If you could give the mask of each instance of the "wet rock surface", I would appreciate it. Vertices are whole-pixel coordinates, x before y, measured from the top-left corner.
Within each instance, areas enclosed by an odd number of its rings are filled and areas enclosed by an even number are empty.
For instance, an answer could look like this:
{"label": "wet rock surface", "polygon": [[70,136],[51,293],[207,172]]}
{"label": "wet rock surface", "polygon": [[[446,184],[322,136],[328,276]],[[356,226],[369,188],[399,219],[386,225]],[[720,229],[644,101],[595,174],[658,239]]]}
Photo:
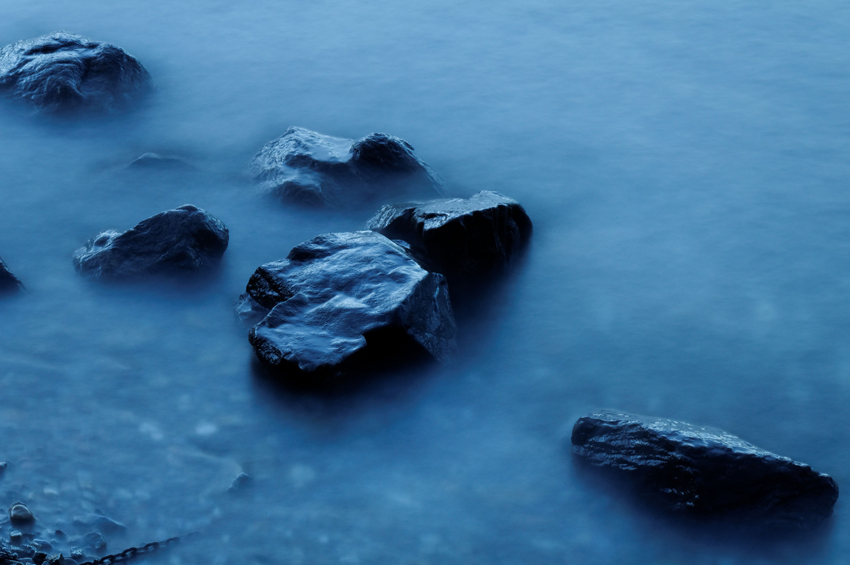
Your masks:
{"label": "wet rock surface", "polygon": [[482,191],[468,199],[440,199],[424,202],[384,205],[366,226],[392,239],[401,239],[409,244],[413,253],[426,267],[446,275],[452,283],[484,277],[509,266],[529,241],[532,231],[532,223],[522,206],[514,200],[495,192]]}
{"label": "wet rock surface", "polygon": [[660,418],[644,417],[605,409],[579,419],[572,431],[572,450],[574,455],[592,465],[609,469],[632,480],[642,494],[672,511],[697,516],[723,517],[777,527],[806,529],[814,526],[831,516],[839,488],[830,476],[815,471],[809,466],[759,448],[721,430]]}
{"label": "wet rock surface", "polygon": [[14,275],[4,262],[0,258],[0,295],[16,293],[24,289],[22,282]]}
{"label": "wet rock surface", "polygon": [[185,205],[176,209],[163,212],[141,222],[133,228],[123,233],[109,230],[100,233],[75,252],[73,260],[78,271],[88,278],[125,278],[143,275],[187,273],[202,271],[217,266],[229,242],[229,232],[221,221],[207,212],[192,205]]}
{"label": "wet rock surface", "polygon": [[253,320],[263,317],[250,331],[249,338],[260,361],[289,380],[301,384],[320,384],[324,378],[340,374],[371,355],[381,355],[410,346],[425,351],[438,360],[446,360],[455,350],[455,323],[444,276],[421,269],[402,246],[377,233],[364,231],[321,235],[292,249],[286,259],[262,265],[251,277],[237,307],[244,319]]}
{"label": "wet rock surface", "polygon": [[283,201],[310,205],[336,207],[360,205],[380,197],[397,197],[403,195],[442,194],[442,183],[430,168],[414,155],[412,146],[402,139],[382,133],[374,133],[357,141],[327,136],[300,127],[292,127],[282,136],[266,144],[254,158],[251,165],[252,176],[263,189]]}
{"label": "wet rock surface", "polygon": [[151,79],[149,73],[135,58],[116,46],[87,39],[75,34],[59,32],[32,39],[20,41],[0,49],[0,91],[11,97],[28,101],[43,112],[63,112],[85,109],[112,112],[126,109],[151,89]]}

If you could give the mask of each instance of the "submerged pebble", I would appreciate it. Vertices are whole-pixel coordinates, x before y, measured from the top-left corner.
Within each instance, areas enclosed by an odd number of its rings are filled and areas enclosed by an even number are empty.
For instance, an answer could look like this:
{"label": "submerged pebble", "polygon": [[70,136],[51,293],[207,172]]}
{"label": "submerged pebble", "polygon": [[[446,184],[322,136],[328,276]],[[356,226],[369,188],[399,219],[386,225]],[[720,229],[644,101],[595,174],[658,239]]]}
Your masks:
{"label": "submerged pebble", "polygon": [[35,520],[34,515],[26,505],[20,502],[16,502],[10,507],[9,514],[12,525],[19,526],[31,525]]}

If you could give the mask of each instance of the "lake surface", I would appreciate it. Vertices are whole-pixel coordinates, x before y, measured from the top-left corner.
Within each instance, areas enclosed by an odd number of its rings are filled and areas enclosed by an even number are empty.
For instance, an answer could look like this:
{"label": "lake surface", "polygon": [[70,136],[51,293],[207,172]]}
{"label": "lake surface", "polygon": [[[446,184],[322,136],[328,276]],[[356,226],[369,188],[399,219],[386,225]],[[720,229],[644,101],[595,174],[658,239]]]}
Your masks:
{"label": "lake surface", "polygon": [[[196,530],[197,540],[147,558],[150,564],[688,564],[845,563],[850,550],[850,517],[841,498],[829,523],[814,535],[773,538],[693,525],[651,513],[574,466],[563,438],[577,418],[596,408],[612,408],[715,426],[832,475],[842,489],[850,485],[850,195],[850,8],[835,2],[501,1],[131,2],[2,2],[1,44],[62,29],[119,45],[143,61],[158,89],[147,105],[124,117],[62,120],[34,116],[18,104],[0,104],[0,255],[29,288],[26,296],[0,301],[0,459],[11,463],[0,483],[1,506],[23,499],[46,527],[99,509],[128,527],[124,537],[107,537],[111,550]],[[453,196],[495,189],[522,202],[536,228],[526,260],[485,298],[463,309],[457,358],[451,365],[408,368],[344,395],[327,397],[283,391],[260,370],[232,307],[254,269],[316,234],[360,229],[372,211],[304,211],[258,196],[247,173],[248,163],[263,144],[294,125],[349,139],[383,131],[403,138],[441,175]],[[223,219],[232,236],[220,270],[208,279],[112,285],[86,282],[72,268],[71,253],[104,228],[128,229],[144,218],[189,202]],[[198,172],[150,174],[121,168],[148,150],[187,159]],[[242,470],[254,477],[253,487],[234,495],[226,490]]]}

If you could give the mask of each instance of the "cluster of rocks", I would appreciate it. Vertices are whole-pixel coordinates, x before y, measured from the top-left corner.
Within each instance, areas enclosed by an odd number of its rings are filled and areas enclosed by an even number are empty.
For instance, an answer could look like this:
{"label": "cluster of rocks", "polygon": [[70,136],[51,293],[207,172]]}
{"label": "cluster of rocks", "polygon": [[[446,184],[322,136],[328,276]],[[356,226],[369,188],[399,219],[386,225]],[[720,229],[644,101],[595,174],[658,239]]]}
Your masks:
{"label": "cluster of rocks", "polygon": [[[261,363],[289,382],[318,385],[400,351],[423,353],[443,362],[456,350],[456,326],[449,291],[470,290],[510,266],[531,237],[532,223],[518,202],[494,192],[481,192],[468,199],[441,199],[383,206],[367,224],[367,231],[324,234],[298,245],[283,259],[262,265],[254,272],[237,304],[238,314],[250,328],[249,339]],[[762,450],[726,432],[665,419],[640,417],[619,412],[599,411],[579,419],[572,430],[572,453],[586,463],[628,478],[647,496],[672,512],[696,516],[730,516],[775,525],[808,528],[830,517],[839,493],[835,481],[805,464]],[[414,155],[410,143],[380,132],[352,141],[293,127],[261,149],[251,164],[253,178],[264,191],[285,202],[337,208],[357,207],[390,197],[444,195],[443,183],[430,167]],[[111,112],[126,109],[151,90],[151,76],[137,60],[119,48],[66,33],[56,33],[0,48],[0,93],[31,103],[36,110],[53,113],[84,109]],[[74,266],[85,277],[117,279],[208,270],[218,264],[228,245],[229,232],[221,221],[195,206],[188,205],[150,217],[126,232],[102,231],[74,254]],[[96,552],[106,547],[101,533],[95,529],[76,541],[69,558],[47,554],[53,545],[32,529],[35,519],[25,504],[15,503],[10,510],[11,544],[0,543],[0,563],[83,561],[86,547]],[[129,168],[181,169],[188,166],[180,160],[147,153],[132,163]],[[0,259],[0,294],[21,291],[24,285]],[[124,527],[100,515],[99,528]],[[57,529],[53,539],[68,537]]]}
{"label": "cluster of rocks", "polygon": [[321,386],[361,365],[400,351],[424,351],[438,361],[446,361],[455,349],[456,325],[448,289],[454,285],[477,279],[508,267],[526,244],[531,233],[531,222],[518,202],[490,191],[467,200],[449,199],[385,207],[367,224],[371,231],[325,234],[296,246],[285,259],[262,265],[253,273],[236,307],[243,320],[252,325],[248,336],[260,361],[290,383]]}
{"label": "cluster of rocks", "polygon": [[126,526],[99,512],[86,517],[76,517],[72,523],[57,527],[43,527],[36,518],[31,510],[23,502],[15,502],[9,508],[8,523],[11,528],[8,532],[8,541],[0,540],[0,565],[12,565],[32,563],[36,565],[48,564],[52,565],[57,564],[74,565],[92,562],[105,553],[107,546],[105,535],[120,535],[126,533]]}

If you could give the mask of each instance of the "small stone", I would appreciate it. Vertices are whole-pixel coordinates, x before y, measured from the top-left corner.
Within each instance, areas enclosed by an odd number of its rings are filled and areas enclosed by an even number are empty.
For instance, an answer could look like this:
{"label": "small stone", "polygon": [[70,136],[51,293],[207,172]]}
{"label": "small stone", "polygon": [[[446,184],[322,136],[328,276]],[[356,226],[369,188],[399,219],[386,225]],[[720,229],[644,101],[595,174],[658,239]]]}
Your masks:
{"label": "small stone", "polygon": [[65,561],[64,556],[60,553],[50,555],[46,558],[45,563],[52,565],[62,565]]}
{"label": "small stone", "polygon": [[106,541],[101,533],[93,531],[89,533],[84,536],[83,541],[87,546],[99,551],[100,550],[105,549],[107,545]]}
{"label": "small stone", "polygon": [[13,545],[18,546],[22,544],[24,539],[21,531],[17,530],[12,530],[10,533],[10,541]]}
{"label": "small stone", "polygon": [[0,258],[0,295],[5,294],[11,294],[21,291],[25,288],[22,283],[11,271]]}
{"label": "small stone", "polygon": [[52,544],[46,540],[37,538],[32,542],[39,550],[48,551],[52,548]]}
{"label": "small stone", "polygon": [[253,479],[247,473],[241,472],[243,473],[239,473],[232,483],[228,490],[230,492],[238,492],[243,490],[249,487],[253,484]]}
{"label": "small stone", "polygon": [[189,171],[195,168],[181,159],[174,157],[165,156],[155,153],[148,152],[143,154],[130,163],[127,167],[129,169],[141,169],[161,171]]}
{"label": "small stone", "polygon": [[9,512],[11,523],[16,526],[21,525],[28,525],[35,521],[34,516],[27,506],[21,502],[17,502],[12,505]]}
{"label": "small stone", "polygon": [[43,552],[39,551],[35,552],[32,557],[33,562],[37,565],[42,565],[46,559],[47,558],[47,554]]}
{"label": "small stone", "polygon": [[0,462],[0,476],[2,476],[4,474],[8,467],[8,462]]}
{"label": "small stone", "polygon": [[70,557],[78,561],[83,561],[86,557],[85,553],[81,548],[77,547],[72,547],[70,550]]}

